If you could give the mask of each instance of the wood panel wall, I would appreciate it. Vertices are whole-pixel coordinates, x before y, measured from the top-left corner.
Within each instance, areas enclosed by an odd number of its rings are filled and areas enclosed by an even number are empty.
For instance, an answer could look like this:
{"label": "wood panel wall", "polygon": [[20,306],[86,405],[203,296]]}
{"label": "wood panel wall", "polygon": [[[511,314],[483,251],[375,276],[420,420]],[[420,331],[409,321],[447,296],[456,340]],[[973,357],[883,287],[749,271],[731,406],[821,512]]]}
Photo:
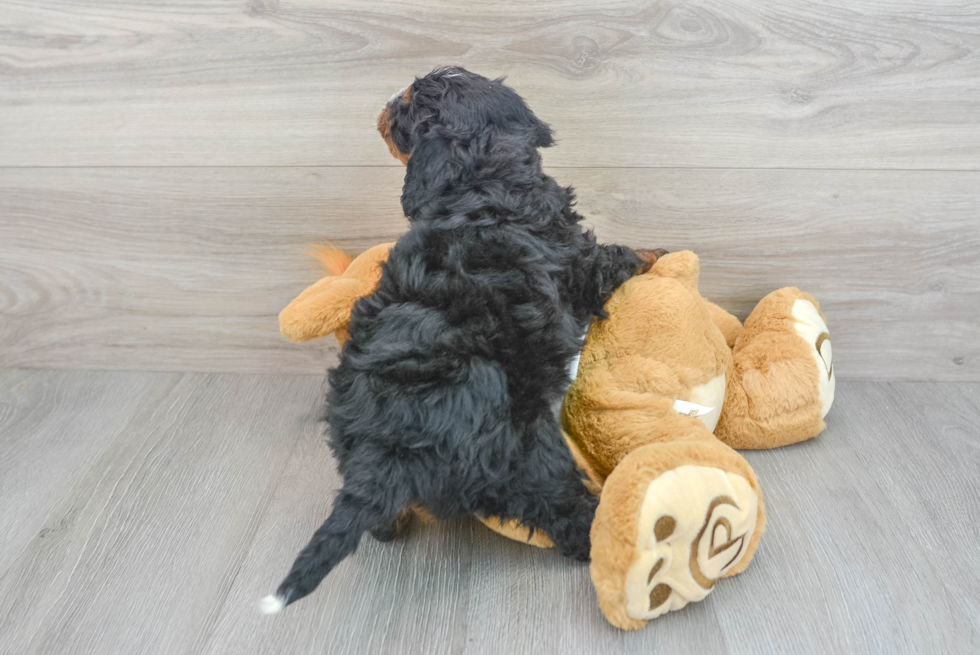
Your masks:
{"label": "wood panel wall", "polygon": [[300,252],[306,243],[330,240],[355,252],[405,231],[398,201],[402,172],[372,128],[381,104],[415,75],[448,62],[507,79],[555,129],[560,143],[545,154],[550,173],[578,188],[581,209],[603,240],[695,251],[702,255],[702,292],[743,317],[767,291],[796,284],[821,299],[833,332],[836,370],[842,378],[980,380],[980,7],[974,2],[728,0],[724,1],[498,2],[463,6],[455,2],[213,0],[140,3],[130,0],[0,0],[0,366],[266,372],[321,372],[335,357],[333,343],[290,345],[278,336],[276,314],[319,273]]}

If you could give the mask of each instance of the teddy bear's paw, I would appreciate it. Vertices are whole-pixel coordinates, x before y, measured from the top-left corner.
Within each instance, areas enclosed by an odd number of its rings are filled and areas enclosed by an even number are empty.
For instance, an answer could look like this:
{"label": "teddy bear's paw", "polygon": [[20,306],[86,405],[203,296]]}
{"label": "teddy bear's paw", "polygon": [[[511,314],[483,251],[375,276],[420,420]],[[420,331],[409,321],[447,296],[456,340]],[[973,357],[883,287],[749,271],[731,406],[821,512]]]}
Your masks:
{"label": "teddy bear's paw", "polygon": [[663,473],[650,483],[641,507],[636,560],[629,570],[626,579],[627,614],[633,619],[648,620],[705,598],[718,580],[737,565],[746,554],[756,526],[759,497],[744,477],[712,467],[684,465]]}
{"label": "teddy bear's paw", "polygon": [[821,418],[825,417],[829,411],[833,402],[836,382],[833,367],[833,358],[832,347],[828,327],[815,306],[808,299],[796,299],[793,305],[792,312],[795,321],[794,326],[797,334],[808,343],[819,373],[818,386],[821,405]]}

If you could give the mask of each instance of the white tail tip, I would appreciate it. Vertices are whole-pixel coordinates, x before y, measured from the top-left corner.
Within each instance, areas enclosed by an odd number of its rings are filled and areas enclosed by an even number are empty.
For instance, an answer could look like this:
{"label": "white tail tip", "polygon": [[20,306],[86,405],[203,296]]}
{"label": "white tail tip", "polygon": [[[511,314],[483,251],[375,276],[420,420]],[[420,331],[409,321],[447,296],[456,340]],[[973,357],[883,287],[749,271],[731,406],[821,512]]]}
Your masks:
{"label": "white tail tip", "polygon": [[281,611],[285,607],[285,603],[284,599],[278,596],[270,595],[260,600],[259,607],[260,611],[264,614],[275,614]]}

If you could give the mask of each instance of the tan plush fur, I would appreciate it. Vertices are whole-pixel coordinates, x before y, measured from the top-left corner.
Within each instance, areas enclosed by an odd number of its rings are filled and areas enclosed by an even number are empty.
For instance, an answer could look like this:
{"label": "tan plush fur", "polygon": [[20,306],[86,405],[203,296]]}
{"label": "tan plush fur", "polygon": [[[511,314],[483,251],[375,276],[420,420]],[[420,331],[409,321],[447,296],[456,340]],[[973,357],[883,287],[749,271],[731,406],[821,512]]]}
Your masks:
{"label": "tan plush fur", "polygon": [[632,278],[615,293],[606,306],[610,318],[593,324],[582,353],[578,376],[569,390],[563,406],[563,421],[570,434],[593,460],[600,474],[608,476],[622,458],[641,445],[684,439],[676,424],[685,422],[672,407],[675,399],[688,399],[688,390],[708,382],[729,369],[732,356],[723,336],[711,319],[707,306],[697,292],[698,271],[696,258],[691,252],[669,254],[656,263],[650,273]]}
{"label": "tan plush fur", "polygon": [[715,432],[716,436],[733,447],[743,449],[766,449],[803,441],[816,435],[826,427],[821,415],[821,404],[816,380],[819,373],[812,360],[810,346],[793,332],[792,306],[797,299],[809,300],[819,311],[819,305],[813,297],[795,288],[784,288],[771,293],[760,302],[747,320],[735,343],[733,368],[727,388],[724,411]]}
{"label": "tan plush fur", "polygon": [[[809,438],[823,430],[817,386],[818,371],[808,344],[793,331],[792,306],[797,299],[815,300],[795,289],[783,289],[766,296],[742,327],[736,318],[700,297],[697,289],[699,266],[695,254],[683,251],[662,257],[648,274],[635,277],[622,286],[607,303],[609,318],[592,326],[579,365],[579,374],[565,398],[562,423],[600,474],[607,476],[592,531],[592,577],[602,611],[613,624],[626,629],[638,628],[646,622],[626,615],[624,579],[634,560],[639,505],[650,483],[665,471],[687,464],[708,466],[743,476],[759,496],[758,518],[746,552],[727,576],[742,572],[751,561],[766,524],[760,484],[748,463],[730,447],[770,448]],[[689,400],[691,390],[723,373],[726,377],[723,408],[714,435],[699,419],[681,415],[673,407],[674,400]]]}
{"label": "tan plush fur", "polygon": [[647,444],[628,454],[607,479],[591,532],[593,558],[591,574],[601,610],[612,624],[624,629],[638,629],[647,622],[627,616],[624,590],[626,574],[634,560],[639,508],[646,490],[651,482],[666,471],[687,464],[707,465],[743,475],[759,495],[758,519],[745,554],[737,567],[728,574],[737,574],[747,567],[758,547],[765,525],[765,513],[757,477],[747,462],[737,453],[694,425],[689,425],[682,439],[676,442]]}
{"label": "tan plush fur", "polygon": [[322,246],[314,247],[313,254],[321,263],[329,274],[305,290],[286,307],[279,315],[281,333],[292,342],[303,342],[335,333],[339,343],[343,344],[347,337],[346,327],[350,320],[351,311],[356,300],[371,293],[376,287],[381,275],[381,265],[387,260],[388,252],[394,243],[387,243],[375,246],[353,259],[336,249]]}
{"label": "tan plush fur", "polygon": [[[627,574],[636,559],[640,507],[651,483],[666,472],[685,466],[707,467],[743,478],[758,498],[757,515],[741,557],[722,577],[738,574],[750,564],[766,525],[760,484],[752,468],[733,448],[773,448],[813,437],[826,427],[821,417],[820,375],[812,344],[795,332],[794,303],[808,300],[819,313],[819,305],[812,297],[794,288],[779,289],[762,300],[743,325],[735,317],[702,298],[698,292],[699,262],[692,252],[680,252],[662,256],[647,273],[635,276],[619,288],[605,305],[609,318],[593,323],[583,349],[577,376],[567,394],[561,411],[565,438],[589,485],[601,498],[592,529],[592,577],[601,609],[611,624],[631,630],[647,623],[628,614],[625,590]],[[296,342],[335,332],[341,342],[354,300],[374,289],[390,245],[384,243],[355,258],[341,274],[328,276],[299,295],[280,316],[283,334]],[[483,523],[506,536],[541,547],[553,545],[546,535],[533,533],[518,523],[486,518]],[[681,414],[675,407],[675,400],[715,406],[715,421]]]}
{"label": "tan plush fur", "polygon": [[737,339],[743,328],[742,323],[734,316],[730,314],[712,302],[705,300],[709,315],[724,337],[729,348],[734,348]]}
{"label": "tan plush fur", "polygon": [[318,260],[326,273],[332,276],[339,276],[343,274],[353,262],[353,257],[344,251],[330,244],[311,244],[308,251],[306,253]]}

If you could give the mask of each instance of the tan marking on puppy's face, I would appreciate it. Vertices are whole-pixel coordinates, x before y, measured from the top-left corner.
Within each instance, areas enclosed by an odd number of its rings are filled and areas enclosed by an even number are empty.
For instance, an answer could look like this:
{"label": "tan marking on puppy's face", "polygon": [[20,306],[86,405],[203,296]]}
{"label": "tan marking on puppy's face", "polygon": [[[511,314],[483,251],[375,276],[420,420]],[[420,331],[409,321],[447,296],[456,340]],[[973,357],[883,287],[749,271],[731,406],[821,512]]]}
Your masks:
{"label": "tan marking on puppy's face", "polygon": [[398,93],[386,104],[378,118],[377,129],[388,146],[389,150],[394,157],[399,160],[402,164],[407,165],[410,155],[400,151],[393,141],[390,134],[391,120],[390,111],[391,103],[399,101],[409,103],[411,92],[411,85],[404,90],[399,99]]}

